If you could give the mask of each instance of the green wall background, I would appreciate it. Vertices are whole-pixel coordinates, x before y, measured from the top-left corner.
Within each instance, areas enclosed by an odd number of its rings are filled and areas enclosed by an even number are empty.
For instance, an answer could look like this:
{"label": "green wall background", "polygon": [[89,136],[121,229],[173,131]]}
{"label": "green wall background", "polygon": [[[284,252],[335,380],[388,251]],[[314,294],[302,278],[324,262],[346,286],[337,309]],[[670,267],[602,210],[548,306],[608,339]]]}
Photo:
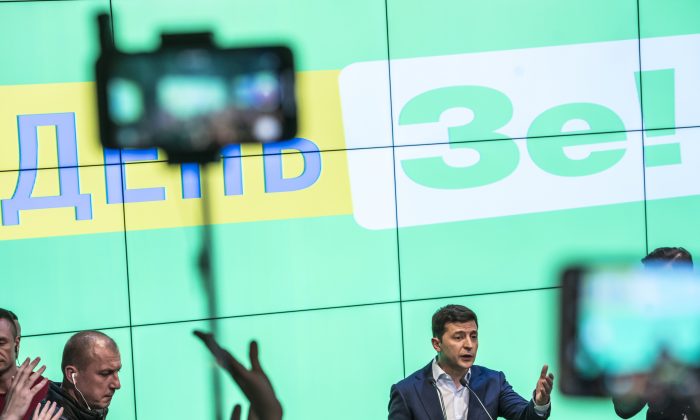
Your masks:
{"label": "green wall background", "polygon": [[[222,342],[243,359],[250,339],[259,340],[262,360],[279,394],[288,420],[385,418],[390,386],[428,362],[433,352],[430,346],[430,315],[443,304],[458,303],[472,307],[480,317],[480,348],[477,363],[504,371],[517,392],[529,396],[544,362],[557,374],[558,270],[567,257],[600,253],[642,256],[657,246],[683,246],[700,256],[700,196],[691,196],[380,230],[365,229],[349,214],[215,225],[215,262],[219,283]],[[117,46],[130,51],[155,48],[160,31],[212,29],[221,45],[287,41],[294,48],[299,72],[338,71],[354,63],[700,34],[700,3],[691,0],[534,0],[530,2],[454,0],[355,0],[348,2],[316,0],[200,0],[57,0],[53,1],[0,1],[0,87],[93,81],[92,66],[98,50],[94,15],[102,10],[111,14]],[[208,373],[212,361],[190,331],[206,327],[204,302],[194,261],[199,247],[199,227],[144,228],[132,225],[140,207],[124,205],[116,217],[120,231],[14,239],[0,227],[0,263],[3,283],[0,305],[18,313],[23,327],[22,357],[40,355],[47,364],[49,377],[59,381],[61,348],[72,332],[100,328],[115,338],[123,353],[122,387],[110,407],[110,419],[212,418]],[[551,419],[616,419],[610,401],[567,398],[554,391]],[[0,169],[0,200],[11,197],[20,162]],[[697,137],[699,120],[678,126],[654,126]],[[225,377],[227,411],[243,397]],[[102,163],[81,164],[87,177],[104,178]],[[399,220],[406,209],[396,197],[383,197]],[[648,182],[653,173],[639,165],[636,176]],[[380,146],[366,153],[391,153],[394,146]],[[321,151],[322,162],[331,153],[358,153],[350,150]],[[639,43],[639,69],[644,69],[645,49]],[[0,117],[13,122],[11,103]],[[0,145],[17,144],[18,138],[2,137]],[[677,50],[673,55],[699,55],[700,51]],[[546,142],[566,142],[566,137],[551,136]],[[697,183],[698,179],[679,179],[684,183]]]}

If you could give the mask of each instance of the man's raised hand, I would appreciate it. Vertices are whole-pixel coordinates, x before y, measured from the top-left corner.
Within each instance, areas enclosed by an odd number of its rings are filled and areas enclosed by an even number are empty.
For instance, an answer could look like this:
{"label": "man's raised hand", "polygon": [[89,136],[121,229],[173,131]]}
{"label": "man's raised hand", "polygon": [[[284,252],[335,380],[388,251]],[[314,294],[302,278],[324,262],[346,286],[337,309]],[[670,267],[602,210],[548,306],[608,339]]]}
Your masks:
{"label": "man's raised hand", "polygon": [[554,376],[552,373],[547,374],[548,370],[548,366],[546,363],[543,367],[535,389],[535,404],[542,406],[548,404],[550,401],[550,395],[553,388],[553,384]]}

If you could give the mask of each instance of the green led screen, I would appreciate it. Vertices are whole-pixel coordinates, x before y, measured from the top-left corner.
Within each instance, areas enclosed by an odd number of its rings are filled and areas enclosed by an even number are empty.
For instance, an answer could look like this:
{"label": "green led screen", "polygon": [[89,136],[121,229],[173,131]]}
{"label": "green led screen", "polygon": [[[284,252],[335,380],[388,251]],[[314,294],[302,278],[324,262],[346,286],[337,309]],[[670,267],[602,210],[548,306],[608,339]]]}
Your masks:
{"label": "green led screen", "polygon": [[[60,380],[60,358],[64,341],[76,330],[99,329],[114,337],[122,351],[122,386],[109,409],[111,419],[213,418],[209,372],[213,361],[190,332],[206,328],[206,305],[196,262],[201,242],[203,181],[213,208],[214,262],[223,343],[244,359],[248,340],[259,340],[262,359],[290,420],[386,419],[390,386],[426,364],[432,355],[429,316],[445,303],[465,304],[479,314],[481,340],[477,363],[503,371],[518,393],[529,396],[544,362],[557,374],[558,270],[563,261],[582,254],[642,255],[659,246],[681,246],[700,254],[700,71],[700,4],[690,0],[594,0],[472,1],[360,0],[348,2],[313,0],[205,1],[142,0],[59,0],[51,1],[0,1],[0,105],[0,259],[4,274],[0,305],[17,313],[24,329],[20,357],[42,355],[51,379]],[[164,153],[154,150],[121,154],[100,148],[96,116],[93,65],[99,48],[95,15],[109,12],[118,48],[131,52],[156,48],[161,32],[211,30],[220,46],[288,43],[295,53],[300,121],[299,136],[278,145],[229,147],[222,161],[205,168],[166,165]],[[551,419],[617,419],[610,401],[566,398],[554,390]],[[224,375],[226,412],[243,397]]]}

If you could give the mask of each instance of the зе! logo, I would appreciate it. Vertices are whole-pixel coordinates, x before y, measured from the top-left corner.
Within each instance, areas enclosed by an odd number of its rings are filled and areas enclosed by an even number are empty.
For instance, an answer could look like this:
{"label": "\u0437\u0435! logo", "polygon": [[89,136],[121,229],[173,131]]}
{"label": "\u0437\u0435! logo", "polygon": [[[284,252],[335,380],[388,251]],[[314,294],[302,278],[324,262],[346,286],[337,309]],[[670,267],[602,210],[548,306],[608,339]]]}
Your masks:
{"label": "\u0437\u0435! logo", "polygon": [[399,226],[412,226],[637,201],[644,198],[644,170],[647,199],[674,197],[700,193],[700,183],[678,181],[700,178],[700,144],[692,139],[694,130],[673,128],[700,124],[700,108],[696,92],[700,91],[700,35],[641,40],[642,71],[637,40],[410,59],[391,61],[391,92],[394,106],[389,103],[389,67],[386,61],[356,63],[341,72],[340,87],[347,148],[392,146],[392,130],[396,149],[371,149],[348,154],[354,214],[358,223],[366,228],[379,229],[395,227],[394,184],[395,178]]}

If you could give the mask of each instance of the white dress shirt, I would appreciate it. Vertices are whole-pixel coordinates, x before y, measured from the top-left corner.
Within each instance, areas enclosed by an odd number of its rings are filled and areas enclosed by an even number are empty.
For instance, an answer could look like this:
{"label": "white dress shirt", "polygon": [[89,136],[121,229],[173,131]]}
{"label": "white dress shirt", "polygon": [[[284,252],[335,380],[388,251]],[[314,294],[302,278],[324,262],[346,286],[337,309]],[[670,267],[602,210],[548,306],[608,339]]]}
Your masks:
{"label": "white dress shirt", "polygon": [[[432,372],[439,394],[438,399],[441,395],[441,408],[444,407],[446,420],[467,420],[470,395],[469,390],[460,384],[455,386],[453,379],[438,365],[436,357],[432,362]],[[550,406],[550,402],[541,406],[534,403],[534,408],[537,415],[544,417]],[[464,378],[468,385],[471,375],[471,368],[465,374]]]}
{"label": "white dress shirt", "polygon": [[[435,379],[437,388],[442,398],[441,409],[444,405],[445,414],[447,420],[465,420],[467,419],[470,394],[467,388],[461,385],[455,385],[451,377],[440,367],[435,359],[433,359],[432,368],[433,379]],[[469,382],[470,373],[470,369],[464,377]]]}

